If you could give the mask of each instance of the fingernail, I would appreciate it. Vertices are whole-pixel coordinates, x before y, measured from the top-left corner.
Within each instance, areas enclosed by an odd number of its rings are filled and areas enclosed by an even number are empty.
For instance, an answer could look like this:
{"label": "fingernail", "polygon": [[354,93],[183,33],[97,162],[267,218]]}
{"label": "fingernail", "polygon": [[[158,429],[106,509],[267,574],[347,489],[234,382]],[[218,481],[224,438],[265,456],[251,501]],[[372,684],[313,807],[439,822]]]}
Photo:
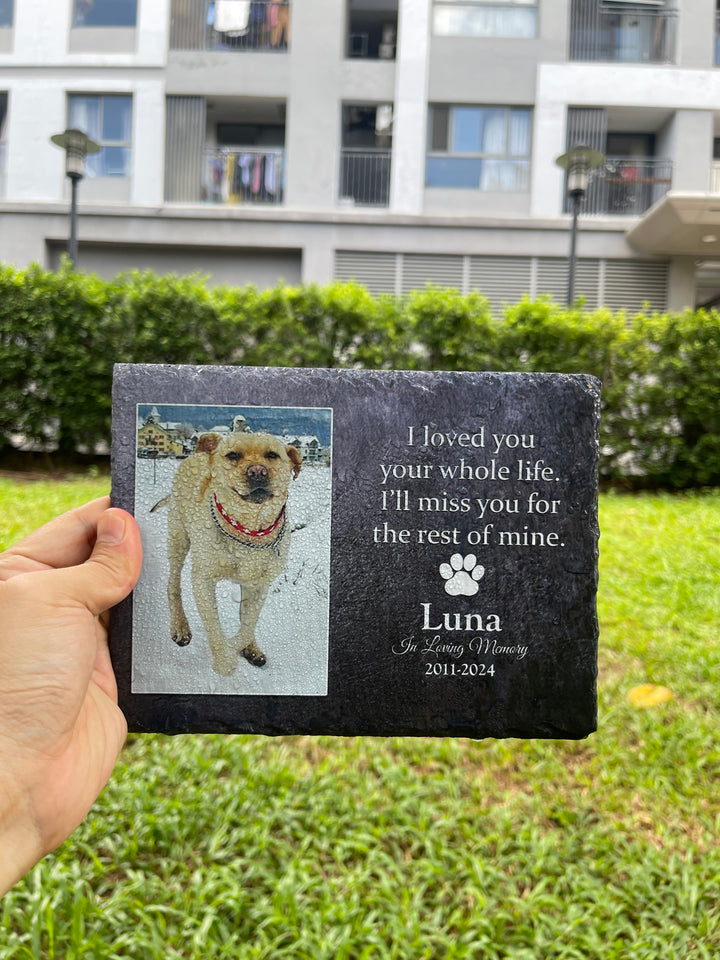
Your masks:
{"label": "fingernail", "polygon": [[118,544],[123,540],[125,533],[125,520],[120,512],[109,511],[101,515],[98,522],[97,541],[112,544]]}

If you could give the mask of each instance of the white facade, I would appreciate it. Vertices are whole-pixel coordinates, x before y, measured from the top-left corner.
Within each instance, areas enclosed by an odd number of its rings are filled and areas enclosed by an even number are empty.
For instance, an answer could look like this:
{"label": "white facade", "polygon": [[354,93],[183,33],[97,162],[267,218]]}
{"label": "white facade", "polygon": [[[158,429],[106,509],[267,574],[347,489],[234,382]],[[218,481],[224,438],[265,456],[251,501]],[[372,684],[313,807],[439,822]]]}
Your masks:
{"label": "white facade", "polygon": [[0,19],[0,259],[22,266],[34,261],[54,267],[67,246],[69,195],[62,151],[49,142],[76,117],[87,117],[104,151],[79,186],[79,267],[108,276],[133,267],[207,274],[211,282],[271,284],[355,277],[375,291],[405,292],[430,282],[486,292],[496,306],[526,293],[565,296],[570,219],[564,197],[564,174],[555,162],[583,129],[609,161],[597,174],[580,223],[576,293],[589,303],[636,309],[645,301],[661,310],[714,301],[720,294],[720,95],[715,0],[625,3],[567,0],[266,0],[6,0]]}

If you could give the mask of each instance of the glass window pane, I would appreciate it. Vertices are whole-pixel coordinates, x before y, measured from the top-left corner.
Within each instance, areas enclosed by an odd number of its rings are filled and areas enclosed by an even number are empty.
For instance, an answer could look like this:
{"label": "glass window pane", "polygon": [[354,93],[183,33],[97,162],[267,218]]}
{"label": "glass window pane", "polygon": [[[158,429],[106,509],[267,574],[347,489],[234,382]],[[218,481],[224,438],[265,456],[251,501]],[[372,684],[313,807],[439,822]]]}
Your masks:
{"label": "glass window pane", "polygon": [[117,142],[129,145],[131,138],[131,120],[132,98],[127,96],[72,96],[69,101],[69,126],[77,127],[85,132],[103,147],[99,154],[89,155],[86,159],[85,172],[87,177],[122,176],[130,176],[130,146],[116,146]]}
{"label": "glass window pane", "polygon": [[506,121],[507,113],[505,109],[499,108],[487,108],[482,111],[482,118],[480,148],[481,152],[492,154],[504,154],[506,150]]}
{"label": "glass window pane", "polygon": [[536,36],[537,9],[533,6],[518,7],[505,5],[483,6],[448,6],[434,7],[433,27],[435,35],[448,36],[519,38],[532,38]]}
{"label": "glass window pane", "polygon": [[13,0],[0,0],[0,26],[12,26],[13,22]]}
{"label": "glass window pane", "polygon": [[132,27],[136,25],[137,0],[75,0],[73,26],[123,26]]}
{"label": "glass window pane", "polygon": [[530,152],[531,128],[531,110],[526,110],[512,109],[510,116],[510,139],[508,153],[513,156],[529,156]]}
{"label": "glass window pane", "polygon": [[126,142],[130,140],[130,128],[131,98],[123,96],[104,97],[103,122],[102,136],[104,141],[117,141]]}
{"label": "glass window pane", "polygon": [[478,153],[480,149],[480,134],[482,109],[473,107],[454,107],[453,112],[453,124],[451,152],[456,153]]}
{"label": "glass window pane", "polygon": [[482,172],[480,188],[484,190],[495,191],[516,191],[528,189],[528,182],[529,166],[527,161],[489,159],[484,162]]}
{"label": "glass window pane", "polygon": [[426,185],[432,187],[441,187],[478,189],[483,160],[475,158],[428,157],[426,167]]}
{"label": "glass window pane", "polygon": [[449,108],[446,106],[436,106],[432,108],[431,117],[431,140],[430,149],[434,151],[446,152],[448,148]]}
{"label": "glass window pane", "polygon": [[101,162],[101,171],[99,175],[108,177],[123,176],[129,175],[129,149],[125,147],[104,147],[98,156]]}
{"label": "glass window pane", "polygon": [[100,97],[70,97],[69,112],[69,126],[77,128],[83,131],[91,138],[99,141],[101,136],[100,123]]}
{"label": "glass window pane", "polygon": [[102,151],[101,153],[88,155],[85,161],[85,177],[92,178],[102,176]]}

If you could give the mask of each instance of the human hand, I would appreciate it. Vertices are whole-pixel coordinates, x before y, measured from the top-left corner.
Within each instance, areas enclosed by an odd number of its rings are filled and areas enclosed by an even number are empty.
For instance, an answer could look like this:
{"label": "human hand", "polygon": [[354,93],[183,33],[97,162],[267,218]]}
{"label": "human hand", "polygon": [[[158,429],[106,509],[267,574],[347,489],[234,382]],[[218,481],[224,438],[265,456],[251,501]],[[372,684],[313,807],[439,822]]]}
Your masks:
{"label": "human hand", "polygon": [[131,591],[140,573],[142,551],[138,527],[129,513],[109,507],[109,498],[101,498],[58,517],[0,555],[0,896],[38,860],[63,842],[83,819],[109,777],[127,734],[126,720],[117,705],[117,689],[107,646],[107,611]]}

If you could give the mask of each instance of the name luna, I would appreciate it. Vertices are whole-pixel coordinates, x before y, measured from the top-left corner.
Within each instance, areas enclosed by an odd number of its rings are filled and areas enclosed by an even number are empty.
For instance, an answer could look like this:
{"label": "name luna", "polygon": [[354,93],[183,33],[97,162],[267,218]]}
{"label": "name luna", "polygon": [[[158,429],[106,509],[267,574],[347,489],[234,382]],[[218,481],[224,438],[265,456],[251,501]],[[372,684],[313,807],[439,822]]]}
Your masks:
{"label": "name luna", "polygon": [[475,613],[462,615],[458,613],[452,614],[447,612],[442,614],[442,622],[435,624],[431,624],[431,603],[422,603],[423,613],[423,623],[422,630],[433,631],[443,630],[448,631],[489,632],[501,632],[502,628],[499,616],[495,614],[485,616]]}

